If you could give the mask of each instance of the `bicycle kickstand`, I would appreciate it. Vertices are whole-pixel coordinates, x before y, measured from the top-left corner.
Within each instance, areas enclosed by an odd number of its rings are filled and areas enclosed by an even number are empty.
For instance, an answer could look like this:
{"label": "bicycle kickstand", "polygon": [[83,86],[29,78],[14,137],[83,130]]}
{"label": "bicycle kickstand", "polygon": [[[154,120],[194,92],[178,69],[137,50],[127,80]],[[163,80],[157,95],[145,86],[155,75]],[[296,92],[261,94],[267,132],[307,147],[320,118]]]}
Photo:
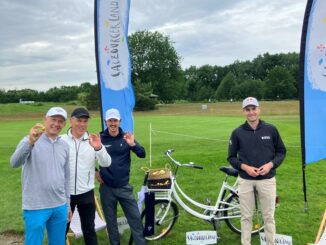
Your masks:
{"label": "bicycle kickstand", "polygon": [[220,238],[218,234],[218,225],[215,223],[219,222],[217,221],[213,218],[212,217],[211,222],[213,226],[214,231],[215,230],[217,238],[217,240],[220,239]]}

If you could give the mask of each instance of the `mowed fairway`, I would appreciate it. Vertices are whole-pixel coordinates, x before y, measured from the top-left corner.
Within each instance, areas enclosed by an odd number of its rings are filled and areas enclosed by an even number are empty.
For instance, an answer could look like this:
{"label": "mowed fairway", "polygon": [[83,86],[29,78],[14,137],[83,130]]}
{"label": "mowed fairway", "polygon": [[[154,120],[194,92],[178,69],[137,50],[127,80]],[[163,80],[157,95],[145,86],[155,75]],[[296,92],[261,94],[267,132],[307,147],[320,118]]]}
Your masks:
{"label": "mowed fairway", "polygon": [[[152,168],[164,167],[168,161],[163,154],[167,149],[173,148],[175,152],[173,156],[179,161],[183,163],[191,161],[203,166],[204,170],[190,169],[180,169],[178,175],[178,181],[183,190],[191,197],[200,202],[204,202],[207,197],[214,203],[224,176],[217,168],[226,164],[228,140],[232,130],[245,121],[239,102],[229,103],[221,103],[207,104],[208,108],[202,111],[202,104],[177,104],[160,106],[158,110],[151,112],[138,112],[134,114],[135,124],[135,138],[147,149],[147,159],[138,159],[133,156],[131,178],[135,194],[140,190],[144,174],[140,167],[149,166],[149,149],[150,123],[152,127]],[[309,207],[308,212],[304,212],[302,182],[299,113],[299,101],[287,101],[283,102],[261,102],[262,111],[261,118],[277,126],[287,148],[287,157],[277,172],[277,190],[281,203],[276,212],[277,233],[291,235],[293,239],[293,244],[298,245],[313,242],[317,233],[322,214],[326,207],[326,185],[325,181],[326,161],[321,161],[307,166],[306,170]],[[0,233],[7,232],[14,232],[23,233],[24,229],[21,206],[21,169],[12,169],[9,164],[9,159],[20,139],[27,134],[34,123],[42,121],[42,116],[51,105],[47,104],[42,106],[18,105],[1,105],[0,112],[0,142],[0,182],[1,200]],[[185,235],[187,231],[212,229],[211,225],[199,219],[188,214],[179,207],[179,218],[171,233],[163,239],[149,244],[185,244]],[[220,237],[218,244],[240,244],[240,236],[229,230],[225,223],[221,222],[217,232]],[[98,132],[100,128],[100,118],[98,112],[93,112],[89,132]],[[100,231],[98,235],[100,244],[108,244],[105,231]],[[121,242],[127,244],[129,233],[125,232]],[[84,244],[81,239],[75,240],[70,238],[71,244]],[[259,244],[259,238],[254,236],[252,244]],[[75,107],[62,105],[70,112]]]}

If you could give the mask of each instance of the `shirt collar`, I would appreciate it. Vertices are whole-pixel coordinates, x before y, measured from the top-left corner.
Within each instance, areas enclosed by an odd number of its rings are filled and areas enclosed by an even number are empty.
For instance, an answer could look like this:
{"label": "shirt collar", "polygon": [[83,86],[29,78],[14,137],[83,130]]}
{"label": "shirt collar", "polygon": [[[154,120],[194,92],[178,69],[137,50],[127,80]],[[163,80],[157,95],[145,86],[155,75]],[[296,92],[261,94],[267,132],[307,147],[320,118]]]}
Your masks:
{"label": "shirt collar", "polygon": [[83,136],[81,138],[77,139],[73,136],[71,132],[71,128],[70,127],[67,133],[68,136],[73,139],[81,141],[82,139],[84,141],[89,139],[89,133],[87,132],[85,132]]}
{"label": "shirt collar", "polygon": [[50,138],[46,133],[43,134],[45,138],[46,137],[51,143],[54,143],[58,141],[61,137],[62,136],[58,136],[54,139]]}

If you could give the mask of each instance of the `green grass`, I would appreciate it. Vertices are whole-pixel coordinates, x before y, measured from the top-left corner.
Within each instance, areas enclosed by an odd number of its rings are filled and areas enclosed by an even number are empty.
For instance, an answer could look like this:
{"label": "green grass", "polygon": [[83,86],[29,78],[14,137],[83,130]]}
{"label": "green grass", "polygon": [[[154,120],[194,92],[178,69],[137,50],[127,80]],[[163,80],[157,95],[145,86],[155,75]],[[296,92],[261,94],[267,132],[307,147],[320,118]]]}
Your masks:
{"label": "green grass", "polygon": [[[209,105],[208,110],[202,112],[200,104],[172,105],[162,106],[154,112],[135,113],[135,137],[146,148],[148,157],[144,159],[133,158],[132,165],[131,182],[136,193],[141,187],[143,176],[142,166],[149,166],[149,125],[152,124],[152,167],[164,167],[167,161],[163,154],[164,151],[171,148],[175,149],[174,157],[181,162],[187,162],[192,161],[203,166],[204,170],[184,169],[179,170],[178,181],[184,191],[197,201],[202,202],[207,198],[215,201],[224,176],[217,168],[223,165],[228,165],[226,158],[228,139],[232,130],[244,121],[238,103],[218,103]],[[286,102],[262,102],[262,119],[274,124],[277,126],[287,147],[287,157],[277,172],[277,191],[282,203],[276,212],[277,233],[291,235],[293,239],[293,244],[303,244],[314,241],[326,201],[326,186],[325,181],[326,162],[322,161],[308,165],[306,169],[309,206],[309,211],[305,213],[303,199],[298,102],[294,101]],[[24,111],[19,107],[15,107],[16,113],[9,113],[0,108],[0,143],[0,150],[1,156],[0,163],[0,190],[2,194],[0,201],[1,212],[0,221],[0,232],[9,231],[23,233],[24,227],[21,208],[21,169],[12,169],[9,165],[9,159],[20,139],[25,135],[33,124],[42,120],[43,114],[50,105],[45,105],[36,115],[31,114],[37,109],[31,107],[30,111]],[[148,244],[185,244],[185,235],[186,231],[213,229],[209,224],[188,214],[180,208],[180,216],[172,232],[164,239]],[[218,244],[240,244],[240,237],[229,230],[226,224],[222,222],[217,233],[221,237]],[[92,112],[93,117],[89,128],[91,132],[98,132],[100,128],[100,120],[97,112]],[[105,232],[101,230],[98,234],[100,244],[108,244]],[[71,239],[71,244],[83,244],[82,239],[75,240]],[[127,244],[128,236],[127,231],[122,240],[122,244]],[[255,245],[259,244],[258,237],[254,237],[252,244]],[[69,106],[67,111],[71,111],[73,106]],[[25,115],[30,115],[24,119]]]}

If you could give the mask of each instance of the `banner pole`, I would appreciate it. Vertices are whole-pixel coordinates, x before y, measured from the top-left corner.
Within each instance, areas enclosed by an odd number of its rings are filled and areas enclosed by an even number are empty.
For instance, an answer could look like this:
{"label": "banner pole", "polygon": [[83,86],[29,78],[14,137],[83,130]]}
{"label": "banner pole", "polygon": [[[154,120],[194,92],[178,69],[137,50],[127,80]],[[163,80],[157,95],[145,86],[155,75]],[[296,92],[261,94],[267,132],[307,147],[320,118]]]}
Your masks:
{"label": "banner pole", "polygon": [[149,143],[150,152],[149,156],[150,168],[152,165],[152,125],[150,121],[149,130],[149,137],[150,143],[149,141],[150,145]]}
{"label": "banner pole", "polygon": [[304,205],[304,211],[307,212],[308,210],[308,203],[307,196],[306,183],[305,168],[305,164],[303,164],[302,167],[303,180],[303,184],[304,200],[305,204]]}
{"label": "banner pole", "polygon": [[305,173],[306,163],[306,155],[305,122],[305,91],[304,87],[305,79],[304,80],[305,74],[305,63],[306,45],[307,31],[310,13],[313,0],[308,0],[305,11],[302,30],[301,39],[300,52],[299,71],[300,69],[299,78],[299,82],[298,86],[299,90],[300,110],[300,124],[301,138],[302,172],[303,185],[304,201],[304,209],[306,213],[308,210],[308,202],[307,198],[306,179]]}

